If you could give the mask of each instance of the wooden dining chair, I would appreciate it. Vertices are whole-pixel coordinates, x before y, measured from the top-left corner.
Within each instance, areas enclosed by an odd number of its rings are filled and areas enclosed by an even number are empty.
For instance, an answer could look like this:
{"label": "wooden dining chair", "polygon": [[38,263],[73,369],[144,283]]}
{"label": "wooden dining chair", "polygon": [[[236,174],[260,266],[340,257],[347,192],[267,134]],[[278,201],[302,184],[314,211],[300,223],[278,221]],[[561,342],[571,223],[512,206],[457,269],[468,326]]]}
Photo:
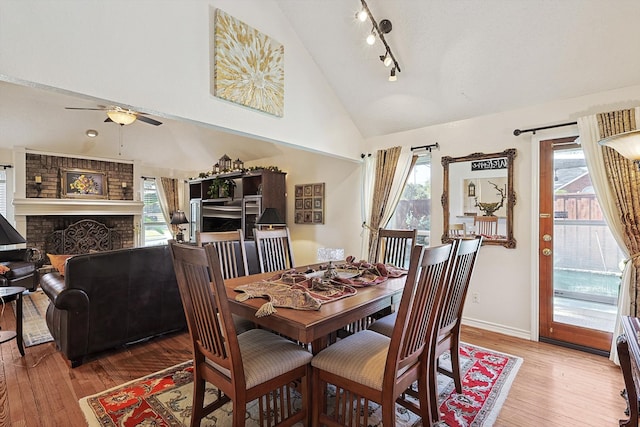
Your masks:
{"label": "wooden dining chair", "polygon": [[289,269],[294,268],[295,264],[292,249],[290,234],[288,228],[283,228],[279,229],[265,229],[267,230],[255,229],[254,232],[255,241],[260,267],[262,273]]}
{"label": "wooden dining chair", "polygon": [[378,231],[378,237],[375,257],[374,262],[380,262],[386,264],[391,264],[400,268],[408,268],[409,260],[413,247],[416,245],[417,229],[409,230],[402,230],[386,229],[380,228]]}
{"label": "wooden dining chair", "polygon": [[454,224],[450,224],[449,229],[449,234],[448,232],[450,238],[457,238],[466,237],[466,227],[465,223],[452,223]]}
{"label": "wooden dining chair", "polygon": [[[437,382],[437,372],[453,378],[457,393],[462,393],[462,381],[460,367],[460,354],[459,350],[462,315],[468,289],[483,237],[479,235],[477,238],[459,241],[452,260],[452,265],[447,277],[448,291],[444,297],[438,324],[434,349],[431,359],[428,363],[428,374],[431,378],[430,383]],[[447,351],[450,352],[452,369],[449,371],[439,366],[439,357]],[[437,396],[432,396],[431,406],[433,422],[439,421],[439,412],[437,408]]]}
{"label": "wooden dining chair", "polygon": [[[442,298],[452,245],[448,244],[428,249],[418,245],[412,250],[408,274],[397,313],[397,321],[390,338],[369,330],[363,330],[338,341],[318,353],[312,360],[313,380],[312,424],[345,425],[369,425],[368,401],[378,402],[382,409],[382,425],[394,427],[396,419],[396,400],[426,420],[429,416],[429,391],[436,388],[426,383],[429,379],[424,370],[423,351],[431,346],[436,312]],[[419,406],[401,398],[406,389],[417,380],[419,384],[418,392]],[[333,411],[329,412],[325,394],[328,383],[335,386],[335,402]]]}
{"label": "wooden dining chair", "polygon": [[[262,329],[253,329],[237,336],[220,268],[219,255],[213,245],[206,245],[202,248],[171,242],[171,248],[174,266],[192,343],[194,371],[194,387],[191,426],[199,426],[203,418],[229,401],[233,402],[233,426],[244,426],[247,403],[260,398],[260,425],[290,425],[308,419],[309,409],[309,382],[311,353],[285,338]],[[205,385],[208,381],[218,389],[218,399],[204,407]],[[296,386],[301,396],[301,408],[295,412],[292,402]]]}
{"label": "wooden dining chair", "polygon": [[474,216],[474,223],[475,231],[476,235],[489,236],[493,236],[497,234],[498,222],[498,216]]}
{"label": "wooden dining chair", "polygon": [[196,241],[198,246],[202,246],[205,244],[211,244],[215,246],[217,252],[220,257],[220,263],[223,279],[235,278],[241,276],[246,276],[248,273],[248,266],[243,231],[239,229],[235,231],[211,232],[198,232],[196,235]]}

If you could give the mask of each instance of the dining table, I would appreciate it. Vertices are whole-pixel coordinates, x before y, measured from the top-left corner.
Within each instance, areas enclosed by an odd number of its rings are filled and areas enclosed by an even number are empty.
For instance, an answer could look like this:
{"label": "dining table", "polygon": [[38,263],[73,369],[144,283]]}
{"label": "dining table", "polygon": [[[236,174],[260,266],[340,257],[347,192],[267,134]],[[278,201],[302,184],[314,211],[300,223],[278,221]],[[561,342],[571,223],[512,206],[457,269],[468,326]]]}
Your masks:
{"label": "dining table", "polygon": [[[284,307],[276,307],[276,312],[266,316],[256,317],[256,313],[268,299],[259,297],[240,301],[235,298],[240,294],[235,290],[238,286],[270,279],[274,276],[274,272],[248,275],[225,280],[226,291],[232,313],[255,322],[260,327],[265,328],[302,343],[311,344],[311,350],[314,355],[328,346],[333,334],[348,325],[398,303],[406,280],[406,275],[399,277],[389,277],[383,282],[368,286],[357,288],[356,294],[343,298],[323,303],[318,310],[303,310]],[[296,270],[303,272],[311,268],[303,267]]]}

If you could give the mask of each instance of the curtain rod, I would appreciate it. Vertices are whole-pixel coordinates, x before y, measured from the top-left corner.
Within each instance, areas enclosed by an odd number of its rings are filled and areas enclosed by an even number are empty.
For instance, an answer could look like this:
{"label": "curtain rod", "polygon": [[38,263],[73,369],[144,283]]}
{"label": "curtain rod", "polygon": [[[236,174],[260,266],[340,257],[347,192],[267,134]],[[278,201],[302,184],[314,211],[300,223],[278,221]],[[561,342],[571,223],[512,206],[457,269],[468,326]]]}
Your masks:
{"label": "curtain rod", "polygon": [[0,165],[1,168],[5,170],[9,168],[9,169],[12,168],[13,168],[13,166],[8,164],[2,164],[4,165]]}
{"label": "curtain rod", "polygon": [[537,130],[542,130],[560,127],[568,126],[572,125],[576,125],[577,123],[575,120],[574,122],[570,122],[559,124],[547,126],[528,129],[523,130],[517,129],[516,128],[513,132],[514,136],[518,136],[523,133],[530,132],[531,132],[535,135]]}
{"label": "curtain rod", "polygon": [[427,151],[431,152],[433,148],[438,149],[440,148],[438,141],[434,144],[427,145],[415,147],[411,147],[411,151],[422,149],[429,150]]}
{"label": "curtain rod", "polygon": [[144,180],[154,180],[157,178],[153,177],[142,176],[140,177]]}

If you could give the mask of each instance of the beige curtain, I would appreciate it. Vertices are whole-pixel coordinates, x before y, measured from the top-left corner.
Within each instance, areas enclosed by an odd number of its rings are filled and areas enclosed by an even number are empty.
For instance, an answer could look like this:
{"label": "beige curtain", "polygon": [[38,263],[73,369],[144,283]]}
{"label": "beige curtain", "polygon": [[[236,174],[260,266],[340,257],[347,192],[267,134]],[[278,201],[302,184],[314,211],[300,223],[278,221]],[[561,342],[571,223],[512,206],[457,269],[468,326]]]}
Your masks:
{"label": "beige curtain", "polygon": [[372,260],[375,254],[375,250],[377,243],[377,232],[382,222],[386,206],[388,201],[401,152],[401,147],[393,147],[386,150],[378,150],[376,158],[375,177],[373,192],[373,201],[371,205],[371,213],[369,223],[367,226],[369,230],[369,238],[368,259]]}
{"label": "beige curtain", "polygon": [[[640,108],[633,110],[623,110],[604,113],[580,118],[578,122],[581,143],[595,192],[607,223],[620,248],[631,261],[626,263],[622,278],[614,336],[621,334],[620,315],[638,315],[638,269],[640,258],[640,234],[637,226],[640,213],[640,205],[637,191],[640,175],[635,164],[611,148],[598,146],[598,141],[603,138],[620,133],[636,129],[637,118],[640,117]],[[615,340],[612,341],[610,359],[618,363]]]}
{"label": "beige curtain", "polygon": [[[179,207],[178,180],[173,178],[161,177],[160,182],[162,187],[158,189],[159,195],[162,194],[160,198],[161,205],[165,219],[165,220],[174,234],[177,233],[178,229],[177,225],[170,224],[172,215]],[[163,204],[163,198],[165,202]]]}

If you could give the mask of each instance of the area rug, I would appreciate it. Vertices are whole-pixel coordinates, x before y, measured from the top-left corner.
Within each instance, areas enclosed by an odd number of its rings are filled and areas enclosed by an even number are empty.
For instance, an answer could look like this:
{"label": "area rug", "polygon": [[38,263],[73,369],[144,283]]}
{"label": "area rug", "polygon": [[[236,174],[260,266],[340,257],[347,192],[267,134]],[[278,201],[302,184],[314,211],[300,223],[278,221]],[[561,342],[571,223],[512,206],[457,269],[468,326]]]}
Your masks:
{"label": "area rug", "polygon": [[[50,333],[46,323],[46,310],[49,304],[49,299],[41,289],[36,291],[24,294],[22,302],[23,310],[23,340],[25,348],[52,341],[54,340]],[[12,304],[15,315],[15,301]]]}
{"label": "area rug", "polygon": [[[192,363],[189,361],[97,394],[80,399],[79,404],[90,427],[123,426],[189,426],[191,412],[192,390]],[[456,394],[452,379],[439,375],[438,385],[442,426],[492,426],[506,398],[513,380],[522,362],[521,358],[463,343],[461,347],[461,361],[463,377],[463,394]],[[231,426],[232,403],[228,403],[203,420],[202,426]],[[397,427],[410,427],[422,425],[419,417],[398,405],[396,409]],[[246,426],[257,426],[257,400],[247,407]],[[380,408],[372,403],[369,409],[371,426],[380,425]],[[214,401],[216,395],[214,387],[209,387],[204,402]],[[451,365],[447,353],[441,359],[443,366]]]}

